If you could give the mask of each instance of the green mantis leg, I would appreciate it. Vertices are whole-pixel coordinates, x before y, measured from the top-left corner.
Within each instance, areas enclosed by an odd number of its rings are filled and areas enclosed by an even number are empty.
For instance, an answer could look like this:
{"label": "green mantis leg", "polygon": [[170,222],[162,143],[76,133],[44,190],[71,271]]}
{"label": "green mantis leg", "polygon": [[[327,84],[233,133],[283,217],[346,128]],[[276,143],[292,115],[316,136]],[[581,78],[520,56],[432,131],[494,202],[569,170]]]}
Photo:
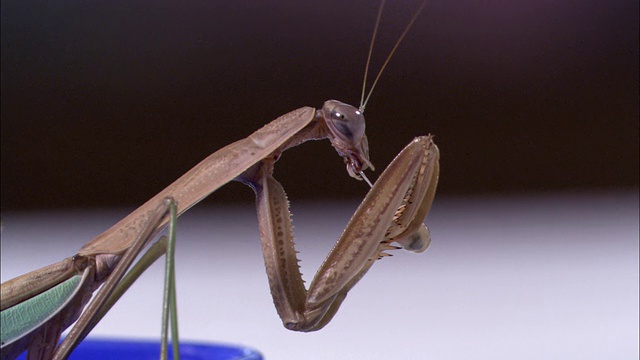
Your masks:
{"label": "green mantis leg", "polygon": [[[87,319],[83,323],[81,318],[78,322],[81,327],[73,330],[61,345],[60,352],[56,354],[55,358],[65,359],[79,342],[83,340],[111,308],[148,267],[152,264],[163,254],[167,255],[166,259],[161,348],[161,358],[166,359],[168,355],[168,338],[169,318],[171,326],[171,335],[173,347],[173,359],[179,359],[179,350],[175,278],[175,261],[174,257],[176,236],[177,210],[177,204],[173,199],[167,198],[152,217],[147,227],[136,244],[124,255],[106,283],[85,311]],[[125,275],[124,274],[148,239],[147,233],[151,233],[168,212],[169,216],[169,235],[162,237],[150,247]],[[122,271],[122,275],[117,273]],[[74,338],[69,340],[69,336]]]}
{"label": "green mantis leg", "polygon": [[[179,359],[179,343],[178,334],[176,289],[175,278],[175,245],[177,217],[177,207],[174,201],[170,208],[170,219],[168,231],[169,235],[169,239],[166,254],[165,277],[162,326],[161,343],[161,359],[166,360],[168,352],[168,328],[170,319],[173,359]],[[169,319],[169,314],[172,317]]]}

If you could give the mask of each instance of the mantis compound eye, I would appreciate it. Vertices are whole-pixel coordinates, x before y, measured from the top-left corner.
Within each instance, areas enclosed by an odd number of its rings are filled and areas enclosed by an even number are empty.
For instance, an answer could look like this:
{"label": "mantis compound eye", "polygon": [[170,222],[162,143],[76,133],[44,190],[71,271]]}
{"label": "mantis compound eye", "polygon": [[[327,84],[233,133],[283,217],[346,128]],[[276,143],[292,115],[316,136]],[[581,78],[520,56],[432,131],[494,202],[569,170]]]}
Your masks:
{"label": "mantis compound eye", "polygon": [[361,111],[350,105],[334,100],[330,100],[325,102],[324,106],[319,112],[325,121],[332,144],[337,151],[344,159],[347,166],[347,170],[352,177],[361,180],[360,172],[370,167],[373,171],[373,166],[369,160],[368,143],[365,133],[365,120]]}
{"label": "mantis compound eye", "polygon": [[340,104],[331,111],[330,118],[332,124],[337,132],[335,135],[346,141],[356,142],[364,136],[365,128],[365,123],[363,115],[360,111],[347,104]]}

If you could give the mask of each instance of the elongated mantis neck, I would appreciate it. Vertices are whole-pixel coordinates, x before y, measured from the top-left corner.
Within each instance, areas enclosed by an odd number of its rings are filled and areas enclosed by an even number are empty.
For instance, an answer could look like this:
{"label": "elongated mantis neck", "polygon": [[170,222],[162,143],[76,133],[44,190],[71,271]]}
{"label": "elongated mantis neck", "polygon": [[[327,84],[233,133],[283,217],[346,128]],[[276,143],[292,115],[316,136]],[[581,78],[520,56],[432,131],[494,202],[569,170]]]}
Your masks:
{"label": "elongated mantis neck", "polygon": [[273,153],[278,157],[284,152],[305,142],[315,140],[321,140],[330,138],[330,133],[319,111],[316,110],[314,118],[310,123],[288,140]]}

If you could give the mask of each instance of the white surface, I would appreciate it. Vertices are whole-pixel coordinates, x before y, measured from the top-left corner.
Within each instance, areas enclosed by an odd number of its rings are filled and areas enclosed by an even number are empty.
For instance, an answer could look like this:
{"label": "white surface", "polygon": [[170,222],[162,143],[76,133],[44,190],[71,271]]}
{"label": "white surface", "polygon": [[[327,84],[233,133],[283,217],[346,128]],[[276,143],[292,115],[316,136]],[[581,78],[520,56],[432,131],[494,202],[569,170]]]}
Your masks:
{"label": "white surface", "polygon": [[[333,321],[322,331],[306,334],[284,330],[272,305],[262,263],[254,208],[194,209],[179,220],[178,259],[180,329],[183,339],[239,343],[260,349],[267,359],[638,359],[639,292],[638,253],[638,193],[623,193],[606,195],[562,195],[534,197],[455,199],[438,198],[427,223],[432,231],[433,242],[426,253],[417,255],[401,252],[378,262],[347,298]],[[73,254],[82,243],[114,223],[124,212],[82,212],[55,214],[3,214],[2,251],[2,281]],[[156,264],[93,332],[93,336],[157,338],[159,329],[162,265]],[[294,206],[294,222],[301,252],[303,271],[308,283],[357,204],[306,204]]]}

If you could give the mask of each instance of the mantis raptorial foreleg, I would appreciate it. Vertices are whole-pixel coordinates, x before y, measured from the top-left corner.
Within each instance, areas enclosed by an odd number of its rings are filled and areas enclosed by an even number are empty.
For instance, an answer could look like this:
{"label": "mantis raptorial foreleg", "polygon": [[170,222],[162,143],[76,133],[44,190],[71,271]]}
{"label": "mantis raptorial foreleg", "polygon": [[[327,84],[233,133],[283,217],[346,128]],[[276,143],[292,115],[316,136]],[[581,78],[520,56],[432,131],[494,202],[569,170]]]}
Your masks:
{"label": "mantis raptorial foreleg", "polygon": [[348,292],[368,270],[376,259],[386,255],[384,251],[399,248],[389,244],[396,241],[409,250],[419,252],[426,250],[430,240],[429,233],[422,223],[430,208],[434,196],[439,174],[439,151],[430,136],[416,138],[400,153],[379,178],[354,215],[340,238],[318,271],[307,291],[304,286],[297,259],[287,198],[283,188],[272,176],[273,163],[266,159],[255,168],[242,175],[241,180],[251,185],[256,192],[257,208],[264,259],[274,303],[285,327],[291,330],[304,331],[317,331],[330,321]]}

